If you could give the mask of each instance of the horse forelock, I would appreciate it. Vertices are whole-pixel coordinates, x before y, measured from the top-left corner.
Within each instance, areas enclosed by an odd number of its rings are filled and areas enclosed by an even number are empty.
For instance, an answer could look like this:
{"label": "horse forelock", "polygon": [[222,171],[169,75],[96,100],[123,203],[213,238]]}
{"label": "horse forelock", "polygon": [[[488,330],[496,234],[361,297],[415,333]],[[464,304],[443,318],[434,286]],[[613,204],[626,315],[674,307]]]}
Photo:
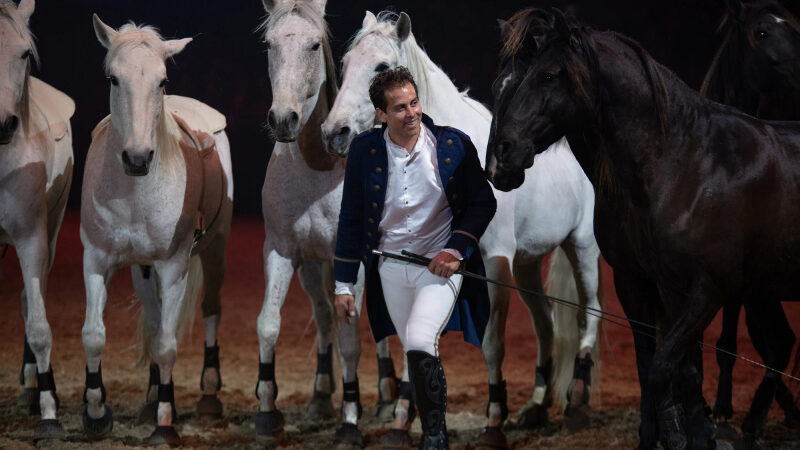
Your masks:
{"label": "horse forelock", "polygon": [[503,62],[512,59],[524,49],[531,45],[535,51],[537,45],[535,38],[542,35],[545,30],[552,25],[551,17],[548,11],[534,7],[530,7],[516,12],[506,23],[509,31],[504,37],[500,55]]}
{"label": "horse forelock", "polygon": [[266,36],[269,30],[282,18],[291,14],[295,14],[309,21],[322,32],[322,40],[323,56],[325,61],[326,81],[326,94],[328,99],[329,105],[332,105],[338,93],[338,86],[333,55],[330,43],[330,30],[324,17],[313,5],[308,2],[300,0],[290,0],[276,5],[270,14],[269,13],[254,31],[261,34],[262,40],[266,42]]}
{"label": "horse forelock", "polygon": [[10,23],[15,30],[30,46],[32,58],[38,66],[39,60],[39,56],[35,41],[35,37],[30,30],[27,24],[21,19],[19,17],[16,4],[11,0],[0,0],[0,18],[5,19]]}
{"label": "horse forelock", "polygon": [[104,69],[107,74],[111,63],[122,51],[140,46],[144,46],[156,52],[161,50],[163,39],[157,28],[147,25],[142,24],[138,25],[130,21],[118,30],[119,33],[113,41],[106,55],[104,62]]}

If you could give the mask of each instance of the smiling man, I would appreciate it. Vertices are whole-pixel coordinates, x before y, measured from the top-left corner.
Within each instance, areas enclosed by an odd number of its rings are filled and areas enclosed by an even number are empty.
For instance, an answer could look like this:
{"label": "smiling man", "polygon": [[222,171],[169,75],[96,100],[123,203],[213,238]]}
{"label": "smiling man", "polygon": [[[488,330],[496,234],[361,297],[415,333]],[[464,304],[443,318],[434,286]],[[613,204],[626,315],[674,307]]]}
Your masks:
{"label": "smiling man", "polygon": [[[396,332],[405,348],[410,373],[404,375],[400,388],[400,404],[393,428],[384,439],[384,448],[408,448],[410,441],[407,430],[413,416],[412,385],[420,415],[423,433],[419,449],[448,449],[445,421],[446,385],[438,350],[438,340],[443,330],[462,330],[466,340],[480,347],[489,311],[488,293],[485,283],[454,274],[463,263],[469,271],[484,273],[478,241],[494,215],[496,203],[479,161],[475,147],[465,134],[453,128],[436,126],[422,111],[413,78],[405,67],[378,73],[371,83],[369,93],[383,127],[363,133],[354,139],[349,149],[337,238],[334,266],[336,285],[335,305],[339,317],[347,321],[358,319],[354,304],[354,287],[360,262],[366,267],[366,299],[371,328],[376,341]],[[424,267],[374,256],[372,248],[399,254],[403,249],[431,258],[430,266]]]}

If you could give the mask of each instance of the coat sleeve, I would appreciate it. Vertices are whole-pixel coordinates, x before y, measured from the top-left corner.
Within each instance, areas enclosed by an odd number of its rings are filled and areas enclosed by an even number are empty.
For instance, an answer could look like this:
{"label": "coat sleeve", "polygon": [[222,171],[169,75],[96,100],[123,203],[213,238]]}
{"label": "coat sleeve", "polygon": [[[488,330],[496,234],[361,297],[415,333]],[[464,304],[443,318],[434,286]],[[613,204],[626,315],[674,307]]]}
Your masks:
{"label": "coat sleeve", "polygon": [[334,277],[335,281],[355,283],[360,263],[360,252],[362,236],[363,206],[363,195],[360,156],[355,150],[355,139],[351,144],[348,153],[348,159],[346,165],[341,205],[338,224],[336,246],[334,260]]}
{"label": "coat sleeve", "polygon": [[465,136],[462,140],[464,147],[465,157],[462,163],[465,179],[470,181],[466,184],[467,204],[463,217],[453,232],[445,248],[451,248],[459,251],[465,258],[469,258],[478,245],[478,241],[488,226],[496,211],[496,201],[491,188],[482,168],[475,147],[469,138]]}

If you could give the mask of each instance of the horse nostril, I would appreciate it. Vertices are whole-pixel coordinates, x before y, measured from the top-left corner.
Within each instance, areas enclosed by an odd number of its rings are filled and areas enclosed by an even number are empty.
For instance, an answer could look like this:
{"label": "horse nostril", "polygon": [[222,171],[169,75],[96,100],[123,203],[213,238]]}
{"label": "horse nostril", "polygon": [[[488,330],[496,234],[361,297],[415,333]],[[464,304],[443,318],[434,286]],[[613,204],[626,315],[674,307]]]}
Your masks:
{"label": "horse nostril", "polygon": [[351,131],[349,127],[345,126],[340,129],[337,136],[344,137],[350,134],[350,130]]}
{"label": "horse nostril", "polygon": [[152,162],[154,155],[154,150],[150,150],[148,154],[147,162],[150,163]]}
{"label": "horse nostril", "polygon": [[289,124],[293,126],[297,124],[299,120],[299,115],[295,112],[294,111],[290,113],[289,118]]}
{"label": "horse nostril", "polygon": [[131,165],[131,161],[128,153],[125,149],[122,153],[122,157],[123,163],[127,165]]}
{"label": "horse nostril", "polygon": [[271,128],[274,129],[276,128],[276,121],[274,112],[271,109],[268,114],[268,123]]}
{"label": "horse nostril", "polygon": [[12,115],[8,121],[7,126],[9,131],[15,131],[18,125],[19,121],[18,117],[16,115]]}

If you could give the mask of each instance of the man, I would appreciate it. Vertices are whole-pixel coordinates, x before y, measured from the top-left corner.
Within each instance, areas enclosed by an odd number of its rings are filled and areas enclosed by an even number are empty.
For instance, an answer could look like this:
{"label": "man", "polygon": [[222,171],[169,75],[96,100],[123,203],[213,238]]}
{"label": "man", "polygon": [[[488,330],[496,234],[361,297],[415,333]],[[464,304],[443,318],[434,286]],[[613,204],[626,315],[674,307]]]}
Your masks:
{"label": "man", "polygon": [[[438,353],[438,339],[444,329],[462,330],[466,339],[479,347],[490,311],[486,284],[454,273],[463,263],[469,271],[484,273],[478,241],[495,213],[496,203],[479,161],[475,147],[466,135],[454,128],[437,126],[422,112],[413,78],[405,67],[378,73],[371,83],[369,93],[383,128],[362,133],[354,139],[349,149],[337,238],[334,266],[336,285],[335,307],[340,318],[347,321],[356,320],[353,285],[361,262],[365,263],[367,306],[373,335],[376,341],[396,332],[404,346],[423,431],[419,449],[449,448],[445,424],[446,396],[445,379]],[[428,268],[372,255],[373,248],[399,254],[403,249],[432,258]],[[388,434],[400,430],[401,436],[409,440],[407,430],[414,408],[410,405],[407,419]],[[401,399],[410,400],[410,385],[401,382]]]}

